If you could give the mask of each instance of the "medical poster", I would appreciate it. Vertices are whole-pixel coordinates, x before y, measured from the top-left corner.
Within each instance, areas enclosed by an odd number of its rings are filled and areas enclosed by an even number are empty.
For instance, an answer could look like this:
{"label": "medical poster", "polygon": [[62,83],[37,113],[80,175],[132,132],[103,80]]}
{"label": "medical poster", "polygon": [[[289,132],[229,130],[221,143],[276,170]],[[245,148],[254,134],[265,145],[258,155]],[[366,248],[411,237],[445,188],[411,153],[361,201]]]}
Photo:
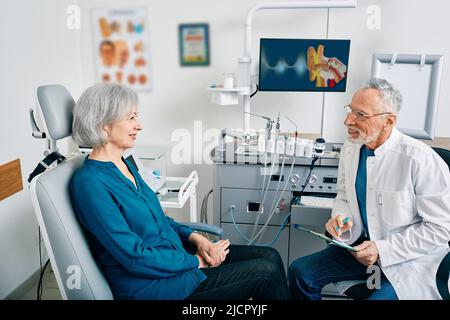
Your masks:
{"label": "medical poster", "polygon": [[105,8],[99,8],[93,9],[94,43],[94,56],[96,61],[97,73],[96,71],[97,82],[107,82],[124,84],[136,91],[149,91],[152,87],[151,69],[150,60],[149,31],[147,9],[144,7],[137,7],[133,8],[123,8],[119,9]]}
{"label": "medical poster", "polygon": [[208,24],[180,24],[179,27],[180,53],[180,62],[182,66],[205,66],[209,65],[209,28]]}

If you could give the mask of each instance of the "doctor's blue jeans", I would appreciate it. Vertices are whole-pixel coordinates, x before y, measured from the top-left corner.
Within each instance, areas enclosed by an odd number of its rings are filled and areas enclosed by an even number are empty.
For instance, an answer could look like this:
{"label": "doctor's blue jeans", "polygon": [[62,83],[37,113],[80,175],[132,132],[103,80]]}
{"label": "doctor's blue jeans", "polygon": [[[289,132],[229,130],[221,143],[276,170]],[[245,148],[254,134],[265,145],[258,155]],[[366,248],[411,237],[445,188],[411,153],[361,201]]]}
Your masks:
{"label": "doctor's blue jeans", "polygon": [[[320,300],[322,288],[328,284],[348,280],[366,280],[372,273],[367,274],[367,267],[356,260],[348,250],[332,245],[328,245],[326,249],[298,259],[291,264],[288,271],[288,278],[291,295],[293,299]],[[398,298],[393,287],[381,271],[380,289],[375,289],[368,300],[397,300]]]}

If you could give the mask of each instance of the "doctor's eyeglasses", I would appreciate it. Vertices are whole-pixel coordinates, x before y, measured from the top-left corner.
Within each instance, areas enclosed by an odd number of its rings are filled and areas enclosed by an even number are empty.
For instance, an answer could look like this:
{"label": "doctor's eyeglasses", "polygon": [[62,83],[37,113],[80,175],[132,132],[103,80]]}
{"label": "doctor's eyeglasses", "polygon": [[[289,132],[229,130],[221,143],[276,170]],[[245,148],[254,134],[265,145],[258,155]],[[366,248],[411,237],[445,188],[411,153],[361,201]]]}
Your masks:
{"label": "doctor's eyeglasses", "polygon": [[351,105],[347,105],[343,107],[347,114],[351,114],[350,113],[355,116],[358,120],[365,120],[372,117],[387,114],[393,114],[390,112],[385,112],[373,114],[367,114],[362,111],[354,109],[353,108]]}

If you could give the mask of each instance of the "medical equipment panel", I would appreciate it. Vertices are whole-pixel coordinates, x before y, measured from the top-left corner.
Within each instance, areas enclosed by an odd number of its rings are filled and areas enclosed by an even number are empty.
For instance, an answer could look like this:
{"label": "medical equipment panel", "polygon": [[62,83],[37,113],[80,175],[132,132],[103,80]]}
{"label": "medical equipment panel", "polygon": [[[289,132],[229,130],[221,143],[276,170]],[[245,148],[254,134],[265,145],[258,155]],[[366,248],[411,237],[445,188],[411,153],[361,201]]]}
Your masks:
{"label": "medical equipment panel", "polygon": [[[325,224],[331,216],[331,208],[336,192],[338,158],[319,159],[310,173],[312,158],[286,159],[284,166],[281,161],[272,168],[269,164],[249,162],[250,157],[245,157],[241,163],[236,157],[228,159],[224,153],[222,158],[212,156],[215,161],[214,168],[214,213],[213,220],[214,224],[223,228],[224,232],[222,238],[227,239],[236,244],[249,244],[268,245],[278,250],[283,260],[286,270],[291,263],[298,258],[326,248],[326,242],[305,232],[293,228],[292,224],[298,224],[321,233],[325,233]],[[334,286],[330,285],[324,288],[323,294],[339,296]],[[306,199],[305,204],[301,200],[300,194]]]}
{"label": "medical equipment panel", "polygon": [[290,211],[290,203],[292,199],[292,195],[288,194],[284,196],[276,203],[279,193],[274,191],[268,191],[261,208],[261,196],[263,190],[232,188],[221,188],[221,222],[233,222],[233,220],[237,223],[248,223],[252,224],[258,219],[260,224],[265,224],[271,214],[270,210],[272,206],[275,206],[274,213],[267,225],[281,225]]}

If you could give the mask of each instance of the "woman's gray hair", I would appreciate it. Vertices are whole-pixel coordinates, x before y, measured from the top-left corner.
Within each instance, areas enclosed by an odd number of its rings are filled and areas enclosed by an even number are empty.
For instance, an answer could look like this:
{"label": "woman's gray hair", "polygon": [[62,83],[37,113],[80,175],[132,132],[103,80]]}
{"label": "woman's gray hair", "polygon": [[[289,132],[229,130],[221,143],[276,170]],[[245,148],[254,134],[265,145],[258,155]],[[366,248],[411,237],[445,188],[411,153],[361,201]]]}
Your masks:
{"label": "woman's gray hair", "polygon": [[126,118],[138,104],[138,98],[136,93],[132,90],[122,85],[116,84],[97,84],[86,89],[79,98],[74,108],[72,134],[73,139],[79,146],[88,147],[98,147],[106,144],[107,140],[102,128],[106,125]]}
{"label": "woman's gray hair", "polygon": [[385,111],[392,112],[398,115],[401,108],[402,100],[402,96],[400,92],[396,89],[394,87],[391,83],[384,79],[378,78],[372,78],[364,83],[363,89],[375,89],[379,91],[379,96],[382,101],[384,105]]}

